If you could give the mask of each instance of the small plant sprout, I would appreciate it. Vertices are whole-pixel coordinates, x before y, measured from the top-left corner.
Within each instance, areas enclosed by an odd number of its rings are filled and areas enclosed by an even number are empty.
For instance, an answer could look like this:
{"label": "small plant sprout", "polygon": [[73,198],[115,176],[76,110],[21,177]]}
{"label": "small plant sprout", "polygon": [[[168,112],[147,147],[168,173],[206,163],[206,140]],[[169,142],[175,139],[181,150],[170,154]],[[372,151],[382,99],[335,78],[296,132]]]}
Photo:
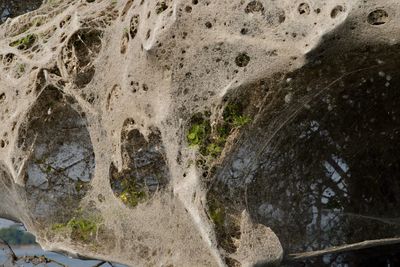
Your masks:
{"label": "small plant sprout", "polygon": [[189,132],[187,136],[187,140],[190,146],[199,146],[203,144],[206,140],[206,139],[210,132],[210,127],[209,122],[203,119],[199,119],[198,121],[192,124],[189,130]]}

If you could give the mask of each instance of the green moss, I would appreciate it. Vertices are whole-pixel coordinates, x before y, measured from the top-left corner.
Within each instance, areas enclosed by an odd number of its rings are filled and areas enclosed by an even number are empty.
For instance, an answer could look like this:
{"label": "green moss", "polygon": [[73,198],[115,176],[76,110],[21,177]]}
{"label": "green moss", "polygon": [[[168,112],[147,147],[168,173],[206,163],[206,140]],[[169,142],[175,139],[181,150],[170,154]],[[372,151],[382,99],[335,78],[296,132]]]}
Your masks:
{"label": "green moss", "polygon": [[202,118],[196,118],[191,125],[189,131],[187,135],[187,140],[190,146],[197,146],[204,147],[211,133],[211,129],[209,120],[206,120]]}
{"label": "green moss", "polygon": [[28,35],[15,41],[10,43],[9,45],[12,47],[16,47],[20,50],[25,50],[31,48],[36,41],[37,39],[37,35],[33,34],[28,34]]}
{"label": "green moss", "polygon": [[85,189],[86,185],[87,187],[88,182],[84,182],[80,180],[77,180],[75,183],[75,188],[78,193],[82,192],[80,191],[84,189]]}
{"label": "green moss", "polygon": [[216,157],[220,155],[223,149],[224,148],[219,145],[215,143],[212,143],[207,146],[207,155],[209,155],[213,157]]}
{"label": "green moss", "polygon": [[224,126],[230,128],[241,127],[251,122],[251,120],[249,116],[243,114],[243,108],[240,104],[236,103],[229,103],[225,108],[223,115],[224,120],[227,125]]}
{"label": "green moss", "polygon": [[51,226],[51,231],[59,233],[70,233],[71,239],[86,243],[94,238],[99,227],[98,225],[100,221],[98,218],[90,217],[84,217],[83,215],[79,215],[80,211],[78,211],[78,215],[74,217],[65,223],[56,223]]}
{"label": "green moss", "polygon": [[211,220],[214,224],[218,232],[224,228],[225,222],[225,211],[224,206],[219,203],[215,198],[212,198],[208,203],[208,213]]}
{"label": "green moss", "polygon": [[51,228],[52,231],[59,232],[64,231],[66,228],[66,224],[58,223],[56,223],[52,225]]}
{"label": "green moss", "polygon": [[210,217],[213,222],[216,226],[222,226],[224,223],[224,214],[222,208],[217,208],[213,210],[210,210]]}
{"label": "green moss", "polygon": [[246,116],[247,115],[236,115],[238,116],[234,116],[233,121],[233,126],[237,128],[243,127],[244,126],[251,122],[251,121],[250,117]]}
{"label": "green moss", "polygon": [[73,239],[77,239],[82,241],[85,242],[89,241],[92,237],[94,237],[98,229],[97,221],[84,218],[72,218],[67,224],[67,225],[71,230],[71,236]]}
{"label": "green moss", "polygon": [[234,253],[237,248],[234,241],[236,239],[240,239],[241,231],[240,233],[241,212],[234,203],[229,200],[229,198],[225,198],[226,194],[225,195],[226,189],[220,188],[219,186],[218,191],[211,189],[207,194],[207,198],[208,200],[207,205],[208,209],[207,213],[211,222],[213,223],[216,236],[219,245],[226,251],[230,253]]}
{"label": "green moss", "polygon": [[196,161],[198,166],[205,170],[206,170],[213,166],[214,162],[221,154],[226,144],[228,138],[234,129],[240,128],[251,122],[250,117],[244,114],[242,106],[238,103],[229,103],[224,109],[221,119],[217,120],[217,123],[212,127],[209,119],[210,115],[207,111],[203,114],[199,113],[193,116],[191,120],[190,119],[189,129],[187,133],[187,141],[190,147],[197,148],[202,157],[198,158]]}
{"label": "green moss", "polygon": [[120,200],[125,204],[130,207],[136,207],[139,203],[144,201],[147,197],[147,193],[136,183],[136,179],[134,177],[130,177],[126,176],[127,177],[122,177],[121,185],[123,190],[119,196]]}

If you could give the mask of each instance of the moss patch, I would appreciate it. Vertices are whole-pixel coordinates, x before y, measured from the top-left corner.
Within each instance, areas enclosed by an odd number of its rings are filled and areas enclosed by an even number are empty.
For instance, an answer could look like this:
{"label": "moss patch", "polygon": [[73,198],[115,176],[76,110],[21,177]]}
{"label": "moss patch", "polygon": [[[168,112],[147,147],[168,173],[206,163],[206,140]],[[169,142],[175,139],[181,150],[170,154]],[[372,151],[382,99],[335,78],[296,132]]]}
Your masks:
{"label": "moss patch", "polygon": [[228,209],[230,208],[224,204],[223,197],[221,197],[221,192],[210,191],[207,196],[208,202],[208,215],[211,221],[213,222],[217,240],[220,247],[226,251],[230,253],[234,253],[237,248],[234,242],[234,239],[240,239],[240,219],[234,216],[235,213]]}
{"label": "moss patch", "polygon": [[99,228],[100,221],[102,220],[98,217],[90,215],[83,215],[82,211],[78,210],[75,216],[68,221],[64,223],[56,223],[51,226],[51,230],[54,232],[59,233],[69,234],[71,238],[76,241],[84,243],[88,243],[93,241]]}
{"label": "moss patch", "polygon": [[[244,104],[237,100],[227,103],[223,108],[221,117],[220,115],[211,126],[209,113],[199,114],[194,115],[190,121],[187,136],[187,141],[190,147],[198,149],[199,153],[196,159],[197,166],[203,169],[203,180],[206,184],[211,181],[207,179],[212,176],[216,169],[219,160],[221,160],[221,155],[227,144],[228,138],[231,143],[231,135],[236,131],[250,123],[252,120],[249,115],[245,112]],[[240,219],[235,206],[225,205],[232,202],[224,195],[228,190],[227,188],[223,189],[217,187],[209,191],[207,195],[207,213],[214,227],[218,243],[222,249],[229,253],[234,253],[237,248],[234,241],[236,239],[240,239]]]}
{"label": "moss patch", "polygon": [[33,45],[37,40],[37,35],[33,34],[29,34],[9,44],[12,47],[17,47],[17,49],[22,50],[26,50],[32,47]]}
{"label": "moss patch", "polygon": [[136,206],[141,202],[148,198],[146,192],[137,185],[134,178],[130,179],[126,179],[122,180],[122,184],[123,190],[121,194],[119,196],[120,200],[125,204],[131,207],[135,207]]}
{"label": "moss patch", "polygon": [[201,114],[196,114],[192,119],[192,120],[189,131],[187,135],[187,140],[190,146],[193,147],[198,147],[203,148],[206,144],[208,141],[209,137],[211,133],[211,128],[210,123],[208,118],[204,118]]}
{"label": "moss patch", "polygon": [[143,202],[148,199],[148,192],[145,187],[137,183],[136,177],[132,176],[132,170],[128,169],[121,172],[118,172],[114,166],[112,165],[110,172],[111,172],[111,184],[115,194],[123,203],[129,207],[133,208],[137,206],[138,204]]}
{"label": "moss patch", "polygon": [[200,155],[206,158],[206,161],[212,161],[220,156],[225,146],[227,139],[234,129],[238,129],[246,125],[251,122],[251,118],[243,113],[243,107],[238,103],[230,103],[225,106],[222,117],[218,120],[215,126],[211,127],[210,121],[208,113],[203,114],[199,113],[193,116],[190,122],[189,129],[187,133],[187,141],[190,147],[199,149]]}

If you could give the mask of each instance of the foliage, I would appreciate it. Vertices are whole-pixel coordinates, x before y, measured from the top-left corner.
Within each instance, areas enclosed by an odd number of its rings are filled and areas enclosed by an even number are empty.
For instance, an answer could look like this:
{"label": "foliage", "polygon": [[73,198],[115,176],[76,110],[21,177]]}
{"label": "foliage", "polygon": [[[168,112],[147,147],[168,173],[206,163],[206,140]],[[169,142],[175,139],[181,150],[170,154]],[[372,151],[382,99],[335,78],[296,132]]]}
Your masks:
{"label": "foliage", "polygon": [[14,226],[12,227],[0,229],[0,239],[5,241],[11,245],[17,245],[34,244],[36,243],[35,238],[36,237],[27,232],[22,230],[17,227]]}
{"label": "foliage", "polygon": [[207,146],[207,154],[213,157],[217,157],[222,152],[223,148],[219,145],[215,143],[212,143]]}
{"label": "foliage", "polygon": [[239,128],[247,124],[252,121],[251,120],[249,116],[243,114],[243,109],[239,104],[235,103],[232,103],[227,105],[224,111],[223,115],[225,123],[227,124],[226,127],[235,128]]}
{"label": "foliage", "polygon": [[218,227],[222,226],[224,223],[224,216],[223,209],[221,207],[215,208],[216,207],[212,208],[214,209],[210,208],[210,217],[214,224]]}
{"label": "foliage", "polygon": [[75,216],[65,223],[56,223],[52,225],[51,230],[55,232],[66,233],[70,233],[72,239],[80,241],[85,243],[93,239],[99,227],[98,225],[100,221],[100,219],[96,217],[92,216],[84,216],[81,209],[78,209]]}
{"label": "foliage", "polygon": [[209,121],[201,118],[202,119],[197,119],[197,121],[192,124],[189,130],[187,137],[188,142],[190,146],[204,146],[206,142],[211,130]]}
{"label": "foliage", "polygon": [[85,242],[90,240],[96,233],[98,229],[97,221],[84,218],[77,218],[73,217],[67,224],[67,228],[68,227],[72,230],[71,235],[73,237]]}
{"label": "foliage", "polygon": [[139,186],[136,184],[135,179],[124,179],[122,182],[123,191],[120,195],[119,197],[123,203],[131,207],[135,207],[136,206],[147,197],[147,195],[144,191],[140,190]]}
{"label": "foliage", "polygon": [[236,115],[238,116],[234,116],[233,121],[233,126],[237,128],[243,127],[244,126],[250,122],[251,122],[251,120],[248,116],[244,115]]}
{"label": "foliage", "polygon": [[197,114],[192,118],[190,127],[186,137],[190,147],[198,147],[201,155],[214,159],[218,157],[222,152],[225,146],[227,140],[233,129],[241,128],[251,122],[251,120],[249,116],[243,114],[243,109],[240,104],[234,103],[230,103],[224,108],[222,119],[212,129],[209,119],[205,116],[200,115],[202,114]]}
{"label": "foliage", "polygon": [[29,34],[9,44],[11,47],[16,47],[20,50],[24,50],[28,49],[33,46],[37,39],[37,35],[33,34]]}

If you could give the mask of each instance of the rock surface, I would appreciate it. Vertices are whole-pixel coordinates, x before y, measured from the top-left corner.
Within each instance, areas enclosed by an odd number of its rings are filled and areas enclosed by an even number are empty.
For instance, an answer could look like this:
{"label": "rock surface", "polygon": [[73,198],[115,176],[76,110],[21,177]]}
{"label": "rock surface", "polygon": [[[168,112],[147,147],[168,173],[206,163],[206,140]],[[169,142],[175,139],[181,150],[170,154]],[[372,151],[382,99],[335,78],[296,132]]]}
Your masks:
{"label": "rock surface", "polygon": [[328,0],[308,1],[238,0],[233,1],[185,0],[48,0],[40,7],[37,1],[31,1],[32,12],[24,14],[18,1],[4,1],[0,6],[0,56],[0,216],[23,222],[44,248],[136,266],[227,266],[278,265],[291,254],[312,251],[374,239],[392,238],[399,235],[400,185],[396,175],[400,170],[398,87],[400,83],[399,73],[400,5],[399,1]]}

